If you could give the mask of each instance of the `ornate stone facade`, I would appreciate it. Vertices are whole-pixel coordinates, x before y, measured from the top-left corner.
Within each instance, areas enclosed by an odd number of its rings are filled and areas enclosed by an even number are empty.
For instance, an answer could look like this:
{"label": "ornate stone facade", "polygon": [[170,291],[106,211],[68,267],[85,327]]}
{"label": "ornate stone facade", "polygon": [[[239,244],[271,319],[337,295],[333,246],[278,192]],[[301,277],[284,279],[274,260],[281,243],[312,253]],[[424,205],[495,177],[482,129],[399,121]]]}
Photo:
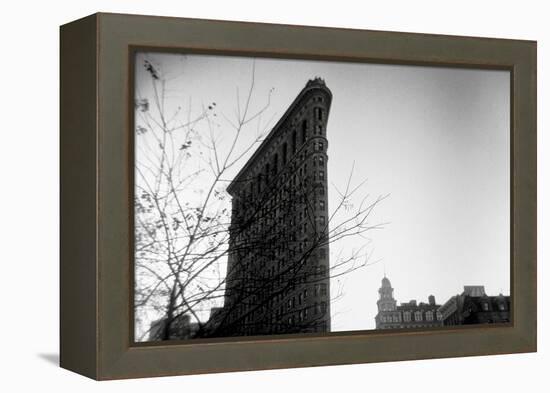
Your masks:
{"label": "ornate stone facade", "polygon": [[306,332],[330,332],[329,246],[326,235],[328,231],[327,168],[327,123],[332,95],[322,79],[316,78],[309,81],[253,155],[233,180],[227,189],[232,198],[232,213],[224,309],[217,310],[211,328],[212,336],[255,335]]}
{"label": "ornate stone facade", "polygon": [[377,302],[378,312],[375,318],[376,325],[376,329],[422,328],[443,326],[442,317],[438,310],[440,306],[436,304],[434,295],[430,295],[428,303],[422,303],[417,304],[416,300],[412,300],[406,303],[397,304],[393,294],[394,291],[388,278],[384,277],[382,280],[382,284],[379,290],[379,299]]}
{"label": "ornate stone facade", "polygon": [[464,286],[464,290],[462,294],[451,297],[440,309],[443,319],[444,325],[450,326],[455,325],[481,324],[498,323],[506,323],[510,322],[510,298],[501,294],[497,296],[488,296],[483,286]]}

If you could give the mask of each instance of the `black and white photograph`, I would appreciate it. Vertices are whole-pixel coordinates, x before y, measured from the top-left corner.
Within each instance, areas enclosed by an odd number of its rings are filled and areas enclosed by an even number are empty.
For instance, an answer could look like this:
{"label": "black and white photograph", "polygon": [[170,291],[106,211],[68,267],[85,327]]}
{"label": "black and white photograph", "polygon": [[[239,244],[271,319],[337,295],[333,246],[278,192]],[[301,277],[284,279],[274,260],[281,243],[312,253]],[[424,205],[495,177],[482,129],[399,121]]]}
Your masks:
{"label": "black and white photograph", "polygon": [[138,51],[133,59],[134,93],[134,197],[133,288],[134,342],[147,342],[293,334],[314,335],[353,331],[450,328],[465,325],[510,323],[511,310],[510,287],[510,71],[504,70],[176,53]]}
{"label": "black and white photograph", "polygon": [[412,393],[521,392],[528,387],[535,393],[548,391],[550,355],[550,289],[550,215],[550,82],[550,25],[545,3],[533,0],[512,3],[469,0],[448,4],[434,0],[308,2],[292,0],[268,2],[210,0],[205,2],[96,0],[50,2],[27,0],[5,3],[0,14],[4,54],[2,97],[2,284],[2,392],[145,393],[185,391],[203,393],[351,393],[357,391]]}

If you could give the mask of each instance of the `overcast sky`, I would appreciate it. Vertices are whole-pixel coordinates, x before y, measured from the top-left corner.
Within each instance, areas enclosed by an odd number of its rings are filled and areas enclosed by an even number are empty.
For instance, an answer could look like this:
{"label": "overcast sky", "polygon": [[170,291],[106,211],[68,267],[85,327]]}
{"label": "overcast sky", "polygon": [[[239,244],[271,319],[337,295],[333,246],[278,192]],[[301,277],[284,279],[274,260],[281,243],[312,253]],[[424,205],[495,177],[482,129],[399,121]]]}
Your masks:
{"label": "overcast sky", "polygon": [[[138,55],[138,63],[147,58],[162,65],[164,73],[175,75],[170,81],[171,105],[188,105],[190,99],[196,109],[215,101],[219,110],[231,115],[235,109],[237,87],[241,98],[250,83],[253,62],[255,66],[254,108],[264,106],[271,90],[270,105],[263,118],[264,125],[274,123],[284,112],[309,79],[320,75],[334,95],[327,128],[328,148],[328,181],[341,186],[354,162],[356,180],[368,179],[364,191],[372,196],[391,194],[376,209],[371,220],[373,224],[387,222],[384,229],[370,234],[371,262],[380,261],[331,283],[333,291],[342,283],[345,294],[332,305],[332,331],[373,329],[376,312],[377,291],[385,271],[393,286],[398,303],[414,299],[425,302],[431,293],[441,305],[451,296],[461,292],[464,285],[484,285],[488,294],[509,294],[510,269],[509,250],[509,167],[509,73],[505,71],[267,59],[197,55]],[[331,257],[341,249],[350,249],[361,246],[356,240],[331,246]],[[138,65],[136,74],[138,91],[146,88],[144,68]],[[329,189],[329,209],[335,207],[336,194]]]}

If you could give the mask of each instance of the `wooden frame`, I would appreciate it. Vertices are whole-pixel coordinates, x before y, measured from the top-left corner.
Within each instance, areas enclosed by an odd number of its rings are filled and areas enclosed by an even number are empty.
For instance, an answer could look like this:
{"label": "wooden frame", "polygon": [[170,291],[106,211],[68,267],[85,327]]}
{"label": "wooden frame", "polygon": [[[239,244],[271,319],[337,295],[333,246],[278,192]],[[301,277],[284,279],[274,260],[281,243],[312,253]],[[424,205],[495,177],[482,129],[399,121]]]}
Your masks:
{"label": "wooden frame", "polygon": [[[248,370],[527,352],[536,351],[536,42],[527,41],[370,31],[111,14],[96,14],[61,27],[61,343],[60,355],[62,367],[98,380]],[[130,305],[132,272],[130,171],[133,166],[131,151],[130,56],[137,47],[160,48],[164,51],[188,51],[204,53],[225,53],[272,57],[503,69],[511,71],[511,287],[513,318],[509,325],[412,331],[331,333],[323,336],[305,337],[295,335],[255,338],[246,337],[160,345],[135,345],[131,339],[132,317]]]}

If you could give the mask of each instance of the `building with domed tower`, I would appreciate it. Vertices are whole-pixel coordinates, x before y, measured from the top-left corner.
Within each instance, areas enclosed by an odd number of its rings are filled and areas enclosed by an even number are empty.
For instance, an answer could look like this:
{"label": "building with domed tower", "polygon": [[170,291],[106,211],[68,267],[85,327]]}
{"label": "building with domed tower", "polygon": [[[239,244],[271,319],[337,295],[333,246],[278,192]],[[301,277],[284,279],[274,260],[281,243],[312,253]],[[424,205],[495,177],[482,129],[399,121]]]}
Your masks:
{"label": "building with domed tower", "polygon": [[328,219],[327,126],[332,95],[322,78],[313,78],[307,83],[249,160],[226,188],[232,199],[232,208],[224,305],[207,325],[209,336],[237,336],[330,331],[330,311]]}
{"label": "building with domed tower", "polygon": [[410,300],[409,302],[397,304],[397,300],[394,297],[394,290],[389,279],[385,275],[378,290],[379,298],[377,302],[378,313],[375,318],[376,329],[390,329],[419,328],[438,327],[443,325],[442,315],[438,312],[440,305],[436,304],[435,298],[432,294],[428,298],[428,303],[419,302],[418,304],[416,300]]}

